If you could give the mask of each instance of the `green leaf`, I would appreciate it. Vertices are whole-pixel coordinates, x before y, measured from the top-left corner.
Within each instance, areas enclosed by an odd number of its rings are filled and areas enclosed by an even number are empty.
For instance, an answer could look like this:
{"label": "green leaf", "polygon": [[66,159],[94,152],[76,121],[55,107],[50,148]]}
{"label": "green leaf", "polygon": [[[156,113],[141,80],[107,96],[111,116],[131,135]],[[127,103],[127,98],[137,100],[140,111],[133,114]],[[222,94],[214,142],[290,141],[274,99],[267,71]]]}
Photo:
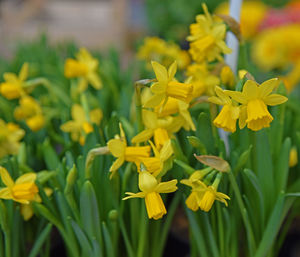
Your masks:
{"label": "green leaf", "polygon": [[88,257],[90,256],[89,253],[92,252],[92,247],[87,237],[83,231],[78,225],[75,221],[71,220],[71,224],[74,230],[76,236],[81,247],[82,251],[81,257]]}
{"label": "green leaf", "polygon": [[283,190],[285,191],[286,189],[288,177],[289,169],[289,158],[291,146],[291,142],[290,138],[286,138],[282,146],[281,147],[279,158],[277,161],[275,177],[276,186],[278,190],[278,193]]}
{"label": "green leaf", "polygon": [[244,166],[247,162],[249,158],[251,152],[252,146],[251,144],[248,149],[241,154],[233,170],[233,173],[236,175]]}
{"label": "green leaf", "polygon": [[106,255],[104,256],[110,257],[114,257],[114,250],[113,245],[112,243],[110,234],[105,223],[106,222],[102,222],[102,227],[104,239],[106,251]]}
{"label": "green leaf", "polygon": [[284,194],[282,193],[281,192],[274,207],[270,217],[262,238],[255,254],[254,257],[263,257],[267,256],[267,255],[275,242],[275,240],[283,220],[282,213],[284,205]]}
{"label": "green leaf", "polygon": [[47,169],[52,170],[56,170],[58,167],[60,162],[58,157],[56,153],[50,144],[49,140],[45,140],[43,144],[42,151],[43,151],[44,159],[46,163]]}
{"label": "green leaf", "polygon": [[34,243],[34,244],[30,252],[28,257],[35,257],[39,254],[40,250],[42,247],[44,243],[49,236],[52,229],[52,224],[48,224],[38,236]]}
{"label": "green leaf", "polygon": [[81,190],[80,197],[80,213],[82,224],[82,226],[85,230],[90,239],[94,238],[95,237],[96,238],[98,242],[102,242],[101,229],[100,221],[100,217],[96,194],[95,193],[93,186],[90,181],[86,181],[83,186]]}
{"label": "green leaf", "polygon": [[300,197],[300,192],[295,193],[297,192],[293,193],[289,193],[285,194],[285,196],[290,197]]}
{"label": "green leaf", "polygon": [[200,141],[204,144],[206,149],[208,153],[213,154],[215,153],[215,143],[212,131],[211,122],[209,117],[206,113],[202,112],[200,114],[198,118],[196,134]]}
{"label": "green leaf", "polygon": [[188,136],[187,138],[189,142],[193,147],[198,149],[200,154],[202,155],[206,155],[207,153],[206,147],[205,146],[201,141],[200,139],[194,136]]}

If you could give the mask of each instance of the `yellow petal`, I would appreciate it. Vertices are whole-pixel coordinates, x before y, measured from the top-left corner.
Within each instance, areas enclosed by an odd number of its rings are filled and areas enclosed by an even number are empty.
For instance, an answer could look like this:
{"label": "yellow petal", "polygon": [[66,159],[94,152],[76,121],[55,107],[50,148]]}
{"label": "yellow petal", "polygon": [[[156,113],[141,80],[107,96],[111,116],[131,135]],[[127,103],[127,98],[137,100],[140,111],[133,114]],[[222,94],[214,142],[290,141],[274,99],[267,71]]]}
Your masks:
{"label": "yellow petal", "polygon": [[173,149],[171,144],[171,140],[168,140],[163,146],[160,152],[160,158],[162,162],[163,160],[163,162],[167,160],[173,153]]}
{"label": "yellow petal", "polygon": [[7,170],[3,167],[0,166],[0,173],[2,181],[7,187],[12,187],[14,184],[14,182],[11,177]]}
{"label": "yellow petal", "polygon": [[27,221],[32,217],[34,213],[31,205],[29,204],[23,204],[22,203],[21,208],[20,210],[23,217],[25,221]]}
{"label": "yellow petal", "polygon": [[26,174],[25,174],[21,176],[16,180],[15,184],[19,184],[26,183],[34,182],[35,181],[37,176],[36,173],[28,173]]}
{"label": "yellow petal", "polygon": [[3,74],[4,80],[7,82],[14,83],[18,83],[18,79],[16,75],[16,74],[8,72],[7,72]]}
{"label": "yellow petal", "polygon": [[144,109],[142,114],[143,116],[143,122],[146,128],[156,128],[157,126],[157,114],[151,111],[145,110]]}
{"label": "yellow petal", "polygon": [[245,95],[243,93],[236,91],[225,90],[227,91],[224,91],[225,94],[229,96],[234,100],[242,104],[246,104],[247,103],[247,99]]}
{"label": "yellow petal", "polygon": [[276,88],[277,88],[280,82],[277,77],[272,79],[268,80],[262,83],[259,87],[259,93],[261,98],[264,98],[270,94],[271,94],[272,91]]}
{"label": "yellow petal", "polygon": [[118,159],[114,161],[114,162],[110,168],[110,172],[114,172],[113,173],[118,169],[121,167],[124,162],[124,157],[119,157]]}
{"label": "yellow petal", "polygon": [[153,135],[153,133],[154,133],[152,129],[148,129],[144,130],[138,134],[134,137],[133,137],[131,141],[133,144],[137,143],[144,142],[148,141]]}
{"label": "yellow petal", "polygon": [[91,122],[95,123],[95,124],[99,125],[103,117],[103,113],[101,109],[97,108],[95,110],[94,108],[91,112],[90,110],[90,118]]}
{"label": "yellow petal", "polygon": [[177,61],[175,60],[169,68],[168,71],[169,80],[173,80],[171,79],[175,76],[177,69]]}
{"label": "yellow petal", "polygon": [[288,99],[287,97],[277,94],[272,94],[267,96],[263,99],[266,104],[272,106],[278,105],[283,103],[287,101]]}
{"label": "yellow petal", "polygon": [[8,188],[4,188],[0,190],[0,198],[3,199],[12,199],[13,197],[10,189]]}
{"label": "yellow petal", "polygon": [[215,91],[217,95],[222,101],[225,104],[231,104],[231,101],[228,95],[226,95],[222,89],[220,87],[216,86],[215,89]]}
{"label": "yellow petal", "polygon": [[22,67],[19,73],[19,78],[21,81],[25,81],[27,79],[28,73],[28,63],[24,63],[22,66]]}
{"label": "yellow petal", "polygon": [[154,71],[157,79],[159,82],[163,82],[166,83],[168,80],[168,73],[165,67],[157,62],[153,61],[152,60],[151,64]]}
{"label": "yellow petal", "polygon": [[116,157],[120,157],[124,155],[126,146],[126,144],[119,139],[112,139],[108,141],[107,145],[112,155]]}
{"label": "yellow petal", "polygon": [[121,200],[126,200],[132,198],[144,198],[146,194],[147,193],[141,192],[136,193],[126,192],[125,194],[129,195],[125,197]]}
{"label": "yellow petal", "polygon": [[173,179],[173,180],[166,182],[162,182],[157,185],[155,189],[156,192],[161,193],[169,193],[173,192],[177,190],[177,185],[176,187],[177,181],[177,179]]}
{"label": "yellow petal", "polygon": [[258,89],[258,84],[255,82],[251,80],[247,80],[243,87],[243,91],[242,92],[246,97],[248,99],[254,99],[258,97],[259,90]]}
{"label": "yellow petal", "polygon": [[143,107],[148,108],[153,108],[160,104],[166,96],[165,94],[157,94],[149,98],[146,102]]}
{"label": "yellow petal", "polygon": [[241,108],[240,106],[239,122],[239,126],[241,130],[242,129],[246,126],[247,114],[247,108],[246,106],[242,106]]}
{"label": "yellow petal", "polygon": [[66,132],[79,131],[80,129],[80,125],[76,122],[72,120],[70,121],[69,121],[61,125],[60,128],[62,131]]}
{"label": "yellow petal", "polygon": [[77,88],[79,92],[82,92],[86,90],[88,86],[88,81],[84,78],[80,78],[78,82]]}
{"label": "yellow petal", "polygon": [[74,121],[79,122],[77,123],[82,123],[86,121],[85,113],[83,107],[78,104],[75,104],[72,106],[71,115]]}
{"label": "yellow petal", "polygon": [[219,97],[213,96],[211,97],[209,97],[208,100],[209,102],[219,105],[224,105],[224,103]]}
{"label": "yellow petal", "polygon": [[90,84],[97,90],[101,89],[102,87],[102,82],[99,76],[96,72],[93,72],[89,73],[87,78]]}
{"label": "yellow petal", "polygon": [[161,83],[158,82],[154,83],[151,87],[151,92],[154,94],[162,94],[166,92],[167,84],[168,83]]}

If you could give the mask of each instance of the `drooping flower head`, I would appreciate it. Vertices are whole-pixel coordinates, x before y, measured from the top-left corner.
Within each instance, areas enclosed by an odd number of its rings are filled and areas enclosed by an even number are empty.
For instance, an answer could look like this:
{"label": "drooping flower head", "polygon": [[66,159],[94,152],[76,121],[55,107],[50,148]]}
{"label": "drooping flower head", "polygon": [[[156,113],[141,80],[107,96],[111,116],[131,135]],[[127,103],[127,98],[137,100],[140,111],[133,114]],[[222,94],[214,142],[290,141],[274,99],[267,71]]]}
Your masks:
{"label": "drooping flower head", "polygon": [[61,125],[61,129],[65,132],[71,133],[71,137],[73,141],[78,141],[82,145],[84,144],[86,135],[94,131],[92,124],[93,123],[99,125],[102,119],[103,115],[102,111],[98,108],[94,109],[89,113],[89,118],[85,113],[83,107],[77,104],[73,104],[71,111],[72,120],[68,121],[65,123]]}
{"label": "drooping flower head", "polygon": [[15,73],[5,72],[3,76],[5,81],[4,82],[0,84],[0,92],[5,98],[10,99],[16,99],[27,94],[29,92],[28,91],[25,86],[25,82],[28,76],[28,63],[24,63],[20,70],[19,75],[13,74]]}
{"label": "drooping flower head", "polygon": [[169,193],[173,192],[177,190],[177,181],[176,179],[166,182],[160,182],[152,175],[148,171],[144,170],[139,173],[139,181],[138,185],[141,192],[136,193],[126,192],[128,196],[122,199],[125,200],[131,198],[145,198],[145,202],[148,215],[149,219],[153,218],[156,220],[162,218],[167,212],[161,197],[159,193]]}
{"label": "drooping flower head", "polygon": [[144,106],[144,107],[149,108],[153,108],[163,102],[164,104],[168,99],[168,97],[172,97],[189,103],[192,99],[192,95],[193,87],[191,84],[181,83],[177,82],[174,78],[177,68],[177,63],[176,61],[170,66],[168,70],[162,65],[154,61],[151,63],[155,73],[157,81],[151,87],[151,91],[154,95],[148,99]]}
{"label": "drooping flower head", "polygon": [[14,111],[14,117],[18,120],[25,120],[26,123],[29,128],[33,131],[37,131],[44,127],[45,121],[41,106],[40,105],[33,97],[29,96],[25,96],[21,98],[19,102],[20,104]]}
{"label": "drooping flower head", "polygon": [[188,36],[187,40],[190,41],[190,49],[189,51],[194,61],[201,63],[206,60],[210,62],[216,60],[216,59],[220,61],[223,60],[222,54],[227,54],[231,52],[231,49],[227,47],[224,41],[226,33],[226,26],[223,22],[215,21],[209,13],[205,4],[203,4],[204,15],[196,15],[196,23],[190,25],[190,36]]}
{"label": "drooping flower head", "polygon": [[274,78],[264,82],[260,85],[255,82],[251,80],[247,80],[243,88],[243,92],[233,91],[226,91],[226,94],[230,96],[234,100],[242,104],[240,111],[240,120],[239,124],[242,129],[246,124],[248,128],[254,131],[257,131],[263,128],[268,127],[273,119],[267,108],[267,105],[273,106],[284,103],[288,100],[287,97],[277,94],[272,94],[272,91],[278,86],[279,82],[278,78]]}
{"label": "drooping flower head", "polygon": [[25,174],[20,177],[14,182],[8,172],[5,168],[0,166],[0,173],[2,181],[6,186],[6,187],[1,189],[0,192],[0,198],[5,199],[11,199],[17,202],[24,204],[29,204],[29,202],[34,200],[36,195],[37,195],[39,190],[35,183],[36,178],[36,174],[34,173],[29,173]]}
{"label": "drooping flower head", "polygon": [[229,96],[225,94],[223,90],[220,87],[216,86],[215,89],[217,96],[213,96],[208,99],[211,102],[219,105],[223,105],[223,106],[220,112],[213,122],[215,126],[224,129],[225,131],[232,132],[232,133],[236,131],[236,122],[239,117],[239,110],[240,110],[238,106],[233,104],[233,103]]}
{"label": "drooping flower head", "polygon": [[78,91],[81,92],[85,90],[87,88],[88,84],[91,84],[97,90],[102,88],[102,82],[97,72],[97,71],[99,64],[98,60],[91,55],[85,48],[81,48],[77,54],[75,59],[68,58],[65,63],[64,72],[65,77],[68,78],[79,78]]}

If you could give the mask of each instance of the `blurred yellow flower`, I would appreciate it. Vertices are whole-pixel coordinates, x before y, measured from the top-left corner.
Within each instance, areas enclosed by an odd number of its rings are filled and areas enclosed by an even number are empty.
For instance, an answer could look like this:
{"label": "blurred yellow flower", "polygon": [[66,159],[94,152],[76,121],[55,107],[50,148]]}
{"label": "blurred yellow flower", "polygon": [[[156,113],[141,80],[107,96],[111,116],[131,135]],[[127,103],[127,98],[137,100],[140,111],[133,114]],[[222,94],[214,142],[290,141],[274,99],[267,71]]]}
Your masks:
{"label": "blurred yellow flower", "polygon": [[2,120],[0,118],[0,158],[10,154],[17,154],[20,146],[20,141],[23,137],[25,134],[24,130],[20,129],[18,125],[11,123],[6,123]]}
{"label": "blurred yellow flower", "polygon": [[191,101],[192,97],[193,86],[190,84],[180,83],[174,80],[174,77],[177,69],[177,65],[176,61],[170,66],[168,70],[162,65],[154,61],[151,63],[155,73],[157,81],[151,87],[151,91],[154,95],[148,99],[144,106],[144,107],[149,108],[153,108],[160,104],[161,102],[165,103],[168,99],[168,97],[171,97],[187,102],[187,103]]}
{"label": "blurred yellow flower", "polygon": [[224,66],[221,70],[220,76],[222,84],[223,84],[228,87],[231,88],[233,88],[235,84],[235,77],[233,72],[230,67],[226,65],[227,66]]}
{"label": "blurred yellow flower", "polygon": [[177,181],[176,179],[166,182],[161,182],[159,183],[157,179],[147,171],[141,171],[139,174],[139,189],[142,191],[137,193],[126,192],[127,196],[122,199],[125,200],[131,198],[145,198],[145,202],[148,215],[149,219],[153,218],[156,220],[162,218],[167,212],[161,197],[159,193],[169,193],[173,192],[177,190]]}
{"label": "blurred yellow flower", "polygon": [[116,171],[120,168],[125,161],[132,162],[138,162],[141,158],[145,158],[150,157],[151,146],[127,146],[127,142],[126,139],[125,134],[121,125],[120,123],[120,137],[118,136],[115,138],[108,141],[107,145],[109,150],[113,156],[117,158],[110,168],[110,172],[112,172],[112,177]]}
{"label": "blurred yellow flower", "polygon": [[90,54],[85,48],[81,48],[77,54],[76,55],[76,59],[74,59],[68,58],[65,63],[64,72],[65,77],[68,78],[79,78],[78,88],[79,92],[85,91],[88,86],[88,84],[91,84],[97,90],[102,88],[102,82],[97,72],[98,67],[99,65],[99,61]]}
{"label": "blurred yellow flower", "polygon": [[156,37],[146,37],[142,46],[138,49],[137,58],[141,60],[145,60],[150,67],[151,68],[150,64],[152,60],[160,63],[165,66],[170,66],[176,59],[179,69],[183,69],[190,63],[190,58],[187,51],[181,50],[179,46],[174,43],[170,43],[160,38]]}
{"label": "blurred yellow flower", "polygon": [[285,68],[292,64],[297,64],[300,60],[300,56],[299,52],[300,46],[300,24],[292,24],[288,25],[284,25],[276,28],[272,28],[264,30],[255,40],[251,50],[251,54],[254,61],[261,69],[267,71],[278,68]]}
{"label": "blurred yellow flower", "polygon": [[224,41],[226,33],[226,25],[222,22],[218,21],[211,16],[205,4],[202,5],[204,11],[204,15],[196,15],[196,23],[190,25],[190,36],[187,37],[187,40],[190,41],[190,49],[189,51],[191,55],[193,60],[199,63],[206,61],[210,62],[216,60],[222,61],[223,59],[222,54],[227,54],[231,53],[231,49],[227,47]]}
{"label": "blurred yellow flower", "polygon": [[293,167],[297,165],[298,163],[298,154],[297,149],[296,147],[292,147],[290,151],[289,158],[289,167]]}
{"label": "blurred yellow flower", "polygon": [[[242,34],[244,38],[249,39],[253,38],[258,32],[259,31],[259,27],[265,17],[268,7],[261,1],[243,1],[241,11],[241,18],[240,25]],[[224,2],[218,6],[215,11],[216,14],[224,14],[229,15],[229,11],[228,2]]]}
{"label": "blurred yellow flower", "polygon": [[25,96],[20,99],[19,104],[20,102],[20,106],[16,107],[14,111],[14,116],[16,120],[25,120],[26,123],[29,128],[33,131],[37,131],[44,127],[45,120],[43,114],[42,109],[38,102],[33,98],[30,96]]}
{"label": "blurred yellow flower", "polygon": [[14,99],[19,98],[22,96],[26,95],[27,92],[25,82],[27,78],[28,74],[28,63],[24,63],[20,71],[18,77],[16,74],[8,72],[3,75],[5,81],[4,82],[0,84],[0,92],[5,98],[10,99]]}
{"label": "blurred yellow flower", "polygon": [[191,78],[190,82],[193,86],[193,98],[199,97],[200,96],[204,94],[209,95],[214,95],[214,90],[215,86],[220,84],[220,79],[216,76],[210,73],[210,71],[209,71],[206,63],[201,63],[203,64],[192,64],[188,66],[186,71],[186,75]]}
{"label": "blurred yellow flower", "polygon": [[283,82],[288,92],[291,92],[300,81],[300,59],[298,62],[294,64],[294,66],[291,71],[287,74],[279,78],[283,81]]}
{"label": "blurred yellow flower", "polygon": [[14,182],[8,172],[5,168],[0,166],[0,173],[2,181],[6,186],[6,187],[1,189],[0,192],[0,198],[5,199],[11,199],[17,202],[24,204],[29,204],[30,201],[33,201],[39,190],[35,183],[36,178],[36,174],[34,173],[29,173],[25,174],[20,177]]}
{"label": "blurred yellow flower", "polygon": [[71,137],[73,141],[79,141],[80,145],[84,145],[86,135],[92,132],[93,132],[93,128],[92,123],[99,125],[102,119],[103,115],[102,111],[98,108],[94,109],[89,113],[89,117],[87,117],[83,108],[83,107],[78,104],[74,104],[72,107],[71,112],[72,120],[68,121],[65,123],[61,125],[61,130],[65,132],[71,133]]}
{"label": "blurred yellow flower", "polygon": [[239,108],[238,106],[233,104],[232,101],[229,96],[225,94],[223,90],[220,87],[216,86],[215,91],[217,95],[218,96],[213,96],[208,99],[211,102],[219,105],[223,105],[223,107],[218,115],[214,120],[213,122],[215,126],[224,129],[225,131],[232,132],[232,133],[236,131],[236,122],[239,117]]}
{"label": "blurred yellow flower", "polygon": [[271,94],[273,90],[277,87],[279,83],[278,79],[274,78],[264,82],[260,85],[255,82],[251,80],[247,80],[244,86],[242,92],[232,91],[226,91],[224,92],[234,100],[242,104],[240,111],[240,127],[243,128],[247,123],[247,127],[252,130],[257,131],[265,127],[269,127],[271,122],[273,119],[272,115],[268,112],[267,105],[273,106],[284,103],[288,100],[287,97],[277,94]]}

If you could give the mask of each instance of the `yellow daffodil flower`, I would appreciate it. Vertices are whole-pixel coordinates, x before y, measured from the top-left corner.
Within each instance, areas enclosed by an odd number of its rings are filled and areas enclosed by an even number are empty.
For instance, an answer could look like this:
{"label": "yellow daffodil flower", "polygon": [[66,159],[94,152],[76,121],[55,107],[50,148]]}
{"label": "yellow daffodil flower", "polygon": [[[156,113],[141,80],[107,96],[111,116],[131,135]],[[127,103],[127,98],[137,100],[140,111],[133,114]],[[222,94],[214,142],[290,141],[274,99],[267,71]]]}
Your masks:
{"label": "yellow daffodil flower", "polygon": [[224,85],[230,87],[228,88],[233,88],[235,83],[235,77],[233,72],[230,67],[226,65],[226,66],[223,67],[220,74],[221,80],[221,81]]}
{"label": "yellow daffodil flower", "polygon": [[279,78],[283,81],[286,88],[288,92],[291,92],[298,84],[300,80],[300,57],[298,62],[294,64],[294,66],[290,72],[285,75]]}
{"label": "yellow daffodil flower", "polygon": [[214,90],[215,86],[220,84],[220,79],[216,76],[212,74],[211,73],[208,68],[206,63],[198,64],[192,64],[187,67],[186,75],[191,78],[190,82],[193,86],[193,94],[192,92],[193,98],[194,98],[198,97],[204,94],[209,95],[209,96],[214,95]]}
{"label": "yellow daffodil flower", "polygon": [[170,139],[170,134],[177,132],[181,127],[182,125],[182,121],[180,120],[175,119],[175,117],[168,116],[163,118],[158,118],[158,117],[157,113],[151,111],[145,110],[143,110],[142,114],[143,120],[144,126],[145,124],[145,129],[134,137],[132,138],[131,142],[134,143],[146,142],[147,141],[152,137],[154,137],[154,141],[156,146],[159,150],[164,144],[166,142]]}
{"label": "yellow daffodil flower", "polygon": [[25,174],[20,177],[14,182],[8,172],[5,168],[0,166],[0,173],[2,181],[6,186],[6,187],[1,189],[0,192],[0,198],[5,199],[11,199],[17,202],[24,204],[28,204],[35,199],[35,197],[38,193],[38,188],[35,183],[36,178],[36,174],[34,173],[29,173]]}
{"label": "yellow daffodil flower", "polygon": [[149,219],[153,218],[156,220],[162,218],[167,212],[161,197],[159,193],[169,193],[173,192],[177,190],[177,181],[176,179],[166,182],[160,182],[152,175],[147,171],[141,171],[139,174],[139,189],[142,191],[137,193],[125,192],[128,196],[122,199],[125,200],[131,198],[145,198],[145,202],[148,215]]}
{"label": "yellow daffodil flower", "polygon": [[163,146],[160,151],[156,148],[152,142],[150,140],[149,142],[152,148],[154,155],[154,157],[145,157],[147,158],[142,157],[137,160],[136,163],[139,173],[140,171],[140,166],[142,162],[145,166],[148,172],[150,172],[153,176],[157,177],[163,169],[164,165],[164,162],[170,158],[173,153],[173,151],[170,140],[168,140]]}
{"label": "yellow daffodil flower", "polygon": [[[21,204],[20,209],[21,215],[22,215],[24,220],[27,221],[31,219],[34,214],[33,208],[31,203],[29,204]],[[39,194],[35,194],[33,201],[36,202],[41,203],[42,201],[41,196],[40,198]],[[53,193],[53,190],[50,188],[44,188],[45,193],[48,197],[49,196]]]}
{"label": "yellow daffodil flower", "polygon": [[277,87],[279,83],[278,79],[274,78],[264,82],[260,85],[255,82],[251,80],[246,81],[242,92],[232,91],[225,91],[232,99],[242,104],[240,111],[240,120],[239,124],[242,129],[246,124],[248,128],[254,131],[257,131],[265,127],[269,127],[271,122],[273,119],[267,108],[267,105],[273,106],[284,103],[288,100],[287,97],[277,94],[271,94],[273,90]]}
{"label": "yellow daffodil flower", "polygon": [[5,98],[10,99],[16,99],[21,97],[22,96],[26,95],[25,82],[27,78],[28,74],[28,63],[24,63],[20,71],[18,77],[16,74],[7,72],[3,76],[5,81],[4,82],[0,84],[0,92]]}
{"label": "yellow daffodil flower", "polygon": [[86,135],[92,132],[93,132],[93,128],[92,123],[99,125],[102,119],[103,115],[101,109],[97,108],[89,112],[89,117],[86,117],[85,111],[84,111],[83,107],[77,104],[72,105],[71,114],[73,120],[71,120],[61,125],[61,130],[65,132],[71,133],[71,137],[73,141],[79,141],[80,145],[84,145]]}
{"label": "yellow daffodil flower", "polygon": [[214,120],[213,122],[215,126],[224,129],[225,131],[232,132],[232,133],[236,131],[236,122],[239,117],[239,110],[240,110],[238,106],[233,105],[232,101],[229,96],[228,97],[220,87],[216,87],[215,90],[217,96],[213,96],[208,99],[211,102],[219,105],[223,105],[223,107],[218,115]]}
{"label": "yellow daffodil flower", "polygon": [[29,128],[33,131],[37,131],[44,127],[45,121],[40,104],[33,98],[30,96],[25,96],[21,98],[19,102],[20,104],[14,111],[14,117],[18,120],[25,120],[26,123]]}
{"label": "yellow daffodil flower", "polygon": [[142,46],[138,50],[137,57],[138,59],[147,61],[147,64],[149,64],[149,70],[151,67],[150,63],[152,59],[153,60],[162,63],[162,65],[167,66],[171,65],[174,60],[176,60],[178,64],[178,69],[183,69],[190,63],[190,58],[187,51],[181,50],[177,44],[168,42],[160,38],[156,37],[146,37]]}
{"label": "yellow daffodil flower", "polygon": [[66,60],[64,70],[64,74],[66,78],[79,78],[78,91],[81,92],[87,89],[88,84],[91,84],[97,90],[102,88],[102,83],[97,71],[99,65],[99,61],[95,58],[93,58],[91,54],[84,48],[81,48],[77,54],[76,59],[72,59],[70,58]]}
{"label": "yellow daffodil flower", "polygon": [[117,137],[114,139],[109,140],[107,144],[109,150],[113,156],[117,158],[117,159],[112,165],[110,168],[110,172],[112,172],[112,176],[117,170],[126,161],[131,162],[135,162],[139,161],[140,158],[145,158],[150,157],[151,146],[127,146],[127,142],[126,139],[125,134],[121,125],[120,123],[120,137]]}
{"label": "yellow daffodil flower", "polygon": [[177,65],[176,61],[170,66],[168,70],[162,65],[152,60],[152,66],[156,76],[157,81],[151,87],[151,91],[154,95],[144,104],[144,107],[149,108],[153,108],[158,105],[162,102],[166,102],[169,97],[173,97],[180,100],[187,102],[187,103],[191,101],[192,97],[193,86],[190,84],[180,83],[174,80],[174,77],[177,69]]}
{"label": "yellow daffodil flower", "polygon": [[6,123],[2,120],[0,118],[0,158],[10,154],[17,154],[19,150],[20,145],[20,141],[23,137],[25,135],[25,131],[19,128],[19,126],[13,123]]}
{"label": "yellow daffodil flower", "polygon": [[221,193],[222,192],[217,192],[217,188],[212,185],[213,186],[209,186],[206,188],[204,193],[199,204],[200,209],[206,212],[210,211],[211,208],[213,204],[216,200],[221,202],[225,204],[225,206],[229,206],[228,205],[226,200],[230,200],[230,197],[225,194]]}
{"label": "yellow daffodil flower", "polygon": [[196,15],[196,23],[190,25],[190,36],[188,36],[187,40],[190,41],[190,49],[189,51],[192,57],[192,59],[198,63],[201,63],[206,60],[210,62],[216,60],[222,61],[223,59],[222,54],[227,54],[231,53],[231,49],[227,47],[224,41],[226,33],[226,25],[222,22],[216,21],[211,17],[205,4],[203,4],[204,15]]}
{"label": "yellow daffodil flower", "polygon": [[192,190],[185,202],[188,208],[194,211],[196,211],[199,209],[199,205],[202,198],[207,187],[201,180],[204,176],[208,174],[212,169],[213,168],[208,168],[201,170],[197,170],[187,179],[183,179],[179,182],[185,185],[189,186],[193,189]]}

